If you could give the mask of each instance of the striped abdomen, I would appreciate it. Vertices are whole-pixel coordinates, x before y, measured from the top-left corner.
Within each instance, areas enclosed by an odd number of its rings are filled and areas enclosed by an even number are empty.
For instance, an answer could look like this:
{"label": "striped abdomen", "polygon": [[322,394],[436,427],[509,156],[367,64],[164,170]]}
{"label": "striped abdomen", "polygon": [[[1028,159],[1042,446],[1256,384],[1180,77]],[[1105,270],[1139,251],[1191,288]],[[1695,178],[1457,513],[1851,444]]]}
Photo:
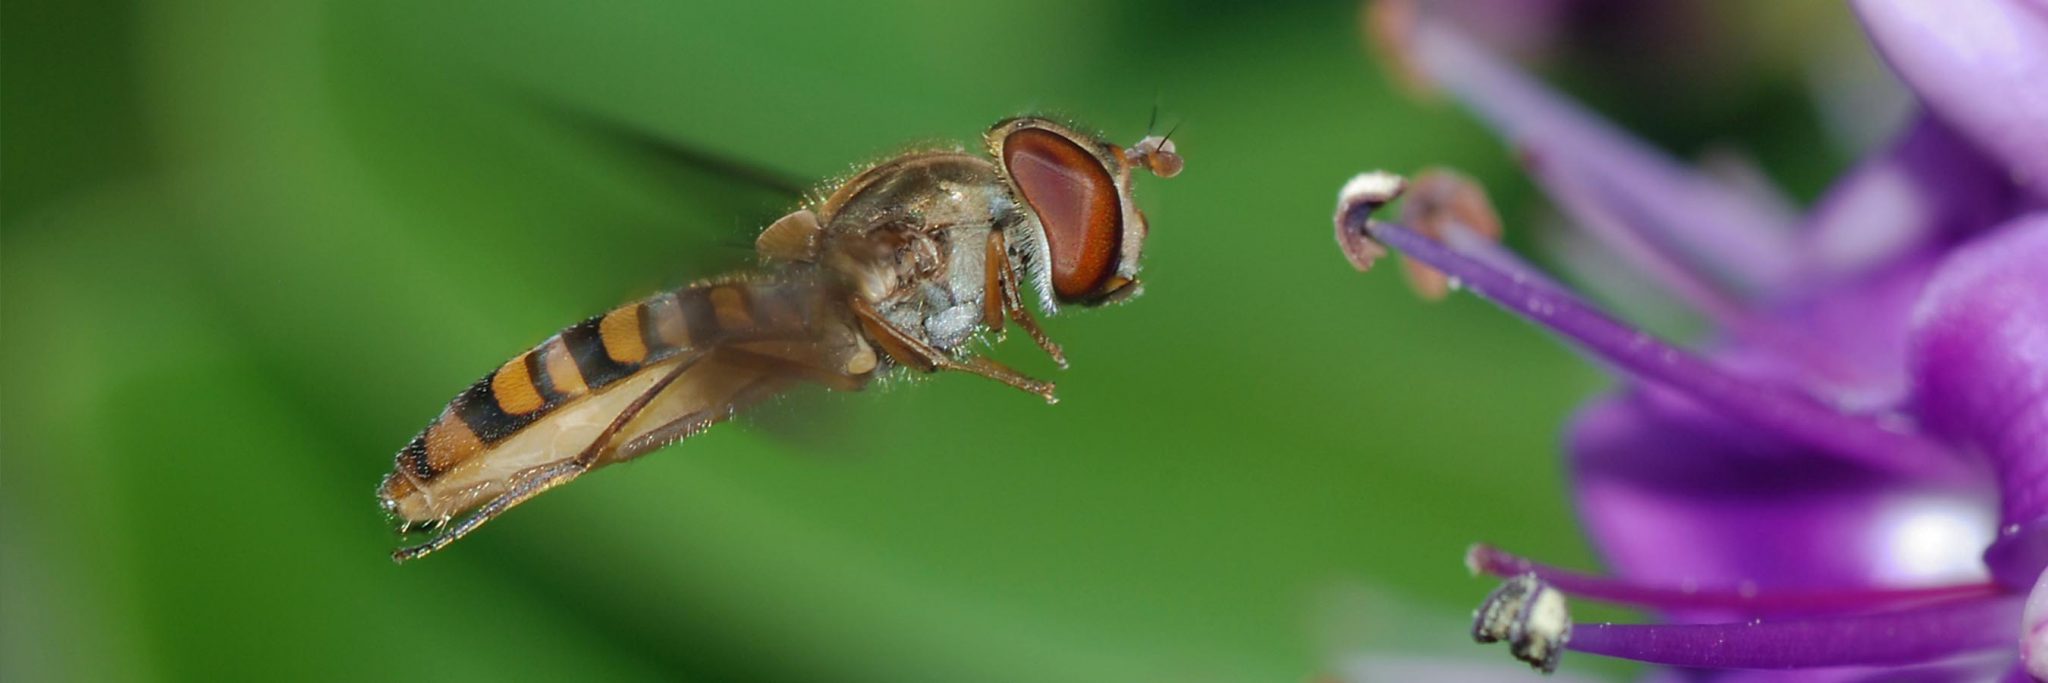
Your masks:
{"label": "striped abdomen", "polygon": [[[802,342],[812,337],[807,323],[815,314],[817,291],[801,283],[735,281],[695,285],[623,306],[569,327],[500,366],[451,401],[438,418],[396,455],[395,469],[379,489],[386,508],[408,520],[419,521],[454,515],[503,489],[516,473],[575,456],[632,398],[652,387],[656,368],[670,367],[684,356],[727,345],[766,339]],[[690,369],[668,392],[700,397],[680,402],[667,398],[634,424],[641,434],[661,426],[662,413],[707,409],[760,381],[712,363]],[[632,456],[613,452],[607,461]],[[635,436],[633,428],[620,436]]]}

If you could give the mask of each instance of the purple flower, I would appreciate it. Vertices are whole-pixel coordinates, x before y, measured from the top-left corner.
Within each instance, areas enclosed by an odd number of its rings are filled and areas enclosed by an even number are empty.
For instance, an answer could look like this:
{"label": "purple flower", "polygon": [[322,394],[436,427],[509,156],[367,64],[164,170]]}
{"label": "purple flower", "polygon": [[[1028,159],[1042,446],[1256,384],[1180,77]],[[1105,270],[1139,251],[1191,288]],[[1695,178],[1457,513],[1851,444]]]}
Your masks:
{"label": "purple flower", "polygon": [[[1389,248],[1434,274],[1551,330],[1626,378],[1620,389],[1582,409],[1566,434],[1578,510],[1612,575],[1572,573],[1480,545],[1467,558],[1473,570],[1509,579],[1483,606],[1474,635],[1510,641],[1516,653],[1548,669],[1561,648],[1668,665],[1720,680],[1741,669],[1795,669],[1823,680],[1902,676],[1938,679],[2048,680],[2048,336],[2048,0],[1860,0],[1854,6],[1883,58],[1919,99],[1920,110],[1894,140],[1848,172],[1805,215],[1792,215],[1748,186],[1696,171],[1642,144],[1519,72],[1440,17],[1406,3],[1381,3],[1383,44],[1398,46],[1403,70],[1456,97],[1507,138],[1563,213],[1608,251],[1716,326],[1698,349],[1680,348],[1630,326],[1559,285],[1487,238],[1491,209],[1466,181],[1433,172],[1414,181],[1399,221],[1372,221],[1371,212],[1401,194],[1398,178],[1370,173],[1347,184],[1337,215],[1339,245],[1361,268]],[[1662,618],[1655,624],[1578,624],[1557,609],[1564,595],[1644,608]]]}

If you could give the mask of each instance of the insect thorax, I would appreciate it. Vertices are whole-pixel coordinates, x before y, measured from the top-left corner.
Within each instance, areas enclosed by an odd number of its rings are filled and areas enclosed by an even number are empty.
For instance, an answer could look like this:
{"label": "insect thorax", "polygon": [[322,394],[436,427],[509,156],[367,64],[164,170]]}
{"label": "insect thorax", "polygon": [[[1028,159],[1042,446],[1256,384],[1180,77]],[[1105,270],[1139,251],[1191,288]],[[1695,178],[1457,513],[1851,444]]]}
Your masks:
{"label": "insect thorax", "polygon": [[993,164],[985,158],[954,152],[936,152],[908,157],[876,167],[847,182],[819,211],[826,227],[822,264],[846,279],[852,292],[868,300],[892,323],[942,349],[955,349],[981,331],[982,306],[987,293],[987,248],[990,230],[1015,223],[1018,212]]}

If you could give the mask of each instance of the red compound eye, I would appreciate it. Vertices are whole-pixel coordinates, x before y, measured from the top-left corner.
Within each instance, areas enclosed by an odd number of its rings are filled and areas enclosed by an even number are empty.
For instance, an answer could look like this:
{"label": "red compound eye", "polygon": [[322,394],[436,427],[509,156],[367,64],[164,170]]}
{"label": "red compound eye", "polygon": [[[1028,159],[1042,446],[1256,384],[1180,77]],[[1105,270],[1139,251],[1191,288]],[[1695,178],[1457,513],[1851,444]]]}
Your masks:
{"label": "red compound eye", "polygon": [[1050,271],[1053,288],[1059,300],[1088,299],[1110,280],[1116,269],[1122,231],[1119,195],[1112,176],[1099,159],[1077,143],[1049,130],[1023,127],[1008,135],[1002,146],[1004,168],[1044,227],[1051,257]]}

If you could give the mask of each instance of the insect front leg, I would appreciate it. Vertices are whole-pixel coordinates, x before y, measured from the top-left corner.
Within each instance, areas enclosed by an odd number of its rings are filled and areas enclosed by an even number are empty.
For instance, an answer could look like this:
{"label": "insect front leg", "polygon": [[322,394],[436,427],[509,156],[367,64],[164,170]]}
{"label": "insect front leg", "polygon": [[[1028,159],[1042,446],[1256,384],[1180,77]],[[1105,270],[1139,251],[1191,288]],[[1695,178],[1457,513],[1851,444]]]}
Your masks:
{"label": "insect front leg", "polygon": [[985,249],[982,324],[994,333],[997,341],[1002,341],[1006,336],[1008,304],[1009,299],[1003,292],[1004,282],[1010,272],[1010,263],[1007,253],[1007,240],[1002,230],[990,230]]}
{"label": "insect front leg", "polygon": [[1007,241],[1002,230],[992,230],[988,243],[988,284],[985,302],[985,317],[992,319],[991,326],[1000,331],[1004,325],[995,315],[998,308],[1027,332],[1036,344],[1062,369],[1069,367],[1062,348],[1045,333],[1024,305],[1020,292],[1019,277],[1007,252]]}
{"label": "insect front leg", "polygon": [[509,489],[455,524],[447,527],[424,543],[400,549],[393,554],[393,561],[400,563],[420,558],[446,547],[512,508],[573,479],[590,470],[612,445],[620,430],[642,412],[659,395],[704,356],[699,352],[685,357],[650,387],[631,402],[585,447],[575,456],[565,461],[531,470],[517,478]]}
{"label": "insect front leg", "polygon": [[944,370],[962,371],[992,379],[1044,398],[1049,403],[1057,403],[1054,384],[1029,377],[995,361],[976,356],[965,360],[955,359],[924,341],[897,328],[864,299],[854,296],[851,305],[863,329],[885,353],[899,362],[925,372]]}

